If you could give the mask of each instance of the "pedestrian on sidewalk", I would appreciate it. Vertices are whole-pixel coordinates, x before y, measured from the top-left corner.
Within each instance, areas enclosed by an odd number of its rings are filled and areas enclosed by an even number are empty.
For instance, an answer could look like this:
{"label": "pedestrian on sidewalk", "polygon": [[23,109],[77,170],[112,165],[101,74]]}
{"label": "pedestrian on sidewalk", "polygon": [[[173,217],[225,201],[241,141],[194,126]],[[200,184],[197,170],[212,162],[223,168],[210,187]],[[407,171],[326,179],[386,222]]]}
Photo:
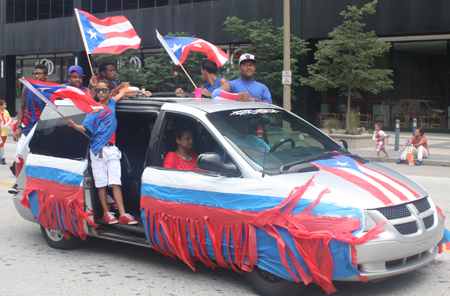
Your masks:
{"label": "pedestrian on sidewalk", "polygon": [[12,121],[9,113],[6,109],[7,104],[5,100],[0,100],[0,134],[1,138],[0,143],[1,151],[0,164],[2,165],[6,165],[4,146],[5,145],[8,134],[7,128],[11,123]]}
{"label": "pedestrian on sidewalk", "polygon": [[389,157],[389,155],[386,150],[385,147],[385,141],[386,135],[384,131],[382,130],[382,126],[380,123],[376,123],[375,125],[375,129],[374,134],[372,139],[377,142],[377,144],[375,150],[377,151],[377,155],[376,158],[380,158],[380,151],[382,151],[385,153],[385,157]]}
{"label": "pedestrian on sidewalk", "polygon": [[[422,159],[427,157],[430,153],[428,148],[427,141],[426,137],[422,135],[424,134],[422,128],[418,128],[415,132],[415,136],[411,138],[410,143],[405,144],[408,146],[412,146],[412,152],[415,157],[417,157],[416,165],[421,165],[422,163]],[[405,160],[406,160],[409,149],[405,149],[402,154],[400,158],[397,160],[397,164],[401,164]]]}

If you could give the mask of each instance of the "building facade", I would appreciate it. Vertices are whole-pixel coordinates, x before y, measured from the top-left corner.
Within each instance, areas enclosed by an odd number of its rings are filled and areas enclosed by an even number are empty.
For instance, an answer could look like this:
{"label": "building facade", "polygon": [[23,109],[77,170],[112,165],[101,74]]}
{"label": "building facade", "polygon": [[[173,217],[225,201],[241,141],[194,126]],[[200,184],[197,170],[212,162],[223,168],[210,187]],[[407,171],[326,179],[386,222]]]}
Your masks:
{"label": "building facade", "polygon": [[[15,114],[19,104],[21,86],[17,79],[23,76],[30,77],[36,62],[46,63],[50,69],[49,81],[67,82],[67,68],[74,63],[88,69],[87,60],[73,8],[78,8],[91,13],[101,19],[108,16],[125,15],[131,22],[142,39],[142,58],[146,52],[161,48],[155,36],[155,28],[163,35],[172,32],[187,32],[224,48],[232,49],[236,37],[223,31],[226,17],[234,15],[246,21],[256,21],[273,18],[275,26],[283,26],[283,1],[279,0],[0,0],[0,98],[6,99],[10,113]],[[374,31],[381,40],[393,43],[390,53],[376,61],[376,67],[393,69],[394,89],[377,94],[363,94],[363,99],[352,101],[352,107],[357,108],[363,122],[370,126],[375,122],[380,122],[389,129],[393,127],[396,119],[400,119],[401,127],[409,128],[414,117],[419,125],[434,132],[450,132],[449,65],[450,18],[445,16],[450,7],[450,0],[379,0],[376,14],[365,18],[366,28]],[[344,21],[339,13],[351,5],[362,6],[367,0],[291,0],[291,33],[309,42],[312,50],[299,61],[301,75],[307,75],[306,66],[314,62],[315,44],[327,38],[329,32]],[[320,94],[307,87],[296,87],[293,111],[309,121],[320,125],[321,119],[333,117],[343,119],[347,101],[335,89]]]}

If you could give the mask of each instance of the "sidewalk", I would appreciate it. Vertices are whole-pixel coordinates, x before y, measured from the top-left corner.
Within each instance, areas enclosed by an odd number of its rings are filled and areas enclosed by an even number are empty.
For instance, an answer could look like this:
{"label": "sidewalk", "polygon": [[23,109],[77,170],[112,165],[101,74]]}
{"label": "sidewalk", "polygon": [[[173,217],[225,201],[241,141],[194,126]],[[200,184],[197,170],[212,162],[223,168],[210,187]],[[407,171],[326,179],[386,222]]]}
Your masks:
{"label": "sidewalk", "polygon": [[[424,158],[422,165],[443,166],[450,166],[450,134],[432,133],[424,133],[424,136],[427,138],[428,146],[430,153],[427,158]],[[383,157],[384,153],[380,151],[380,158],[376,160],[375,142],[372,147],[349,150],[354,154],[356,154],[372,162],[396,162],[400,157],[403,151],[395,151],[395,132],[388,132],[385,133],[389,136],[386,143],[386,151],[389,153],[390,157]],[[412,135],[412,131],[410,132],[400,132],[399,148],[402,148],[406,140],[411,139]]]}

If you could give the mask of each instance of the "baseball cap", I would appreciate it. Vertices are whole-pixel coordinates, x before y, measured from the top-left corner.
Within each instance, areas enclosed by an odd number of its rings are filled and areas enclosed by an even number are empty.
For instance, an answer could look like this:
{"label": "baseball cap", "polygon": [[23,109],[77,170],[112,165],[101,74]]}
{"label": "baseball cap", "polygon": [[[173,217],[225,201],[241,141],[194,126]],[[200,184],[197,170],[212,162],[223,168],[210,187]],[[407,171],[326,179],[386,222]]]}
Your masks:
{"label": "baseball cap", "polygon": [[250,60],[254,62],[256,62],[254,55],[246,53],[245,53],[243,54],[242,54],[239,60],[239,64],[240,66],[243,61],[245,61]]}
{"label": "baseball cap", "polygon": [[[74,65],[69,68],[68,73],[69,76],[73,75],[77,75],[84,76],[83,71],[83,70],[80,66]],[[76,71],[77,74],[72,74],[73,71]]]}

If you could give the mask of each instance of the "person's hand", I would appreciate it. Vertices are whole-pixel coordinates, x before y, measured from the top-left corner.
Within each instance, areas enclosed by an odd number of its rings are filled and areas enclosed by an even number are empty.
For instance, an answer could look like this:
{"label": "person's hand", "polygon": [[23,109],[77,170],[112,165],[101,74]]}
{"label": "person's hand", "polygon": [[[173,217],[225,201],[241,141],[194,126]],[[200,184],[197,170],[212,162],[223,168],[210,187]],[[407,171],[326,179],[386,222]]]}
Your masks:
{"label": "person's hand", "polygon": [[202,91],[202,96],[209,97],[213,96],[212,95],[207,89],[203,88]]}
{"label": "person's hand", "polygon": [[149,97],[153,94],[149,91],[146,91],[144,87],[143,90],[142,88],[139,92],[143,94],[148,97]]}
{"label": "person's hand", "polygon": [[[184,93],[184,90],[182,88],[178,88],[174,91],[177,93]],[[180,94],[176,94],[176,96],[183,97],[185,97],[185,95]]]}
{"label": "person's hand", "polygon": [[66,122],[66,124],[70,127],[74,127],[75,125],[75,124],[71,119],[67,119]]}
{"label": "person's hand", "polygon": [[245,92],[245,94],[243,91],[242,93],[238,93],[237,101],[251,101],[252,98],[251,98],[250,94]]}
{"label": "person's hand", "polygon": [[22,129],[21,127],[17,127],[15,133],[14,131],[13,137],[14,141],[18,141],[22,135]]}
{"label": "person's hand", "polygon": [[90,85],[90,87],[94,88],[96,87],[98,82],[96,76],[92,76],[89,81]]}

